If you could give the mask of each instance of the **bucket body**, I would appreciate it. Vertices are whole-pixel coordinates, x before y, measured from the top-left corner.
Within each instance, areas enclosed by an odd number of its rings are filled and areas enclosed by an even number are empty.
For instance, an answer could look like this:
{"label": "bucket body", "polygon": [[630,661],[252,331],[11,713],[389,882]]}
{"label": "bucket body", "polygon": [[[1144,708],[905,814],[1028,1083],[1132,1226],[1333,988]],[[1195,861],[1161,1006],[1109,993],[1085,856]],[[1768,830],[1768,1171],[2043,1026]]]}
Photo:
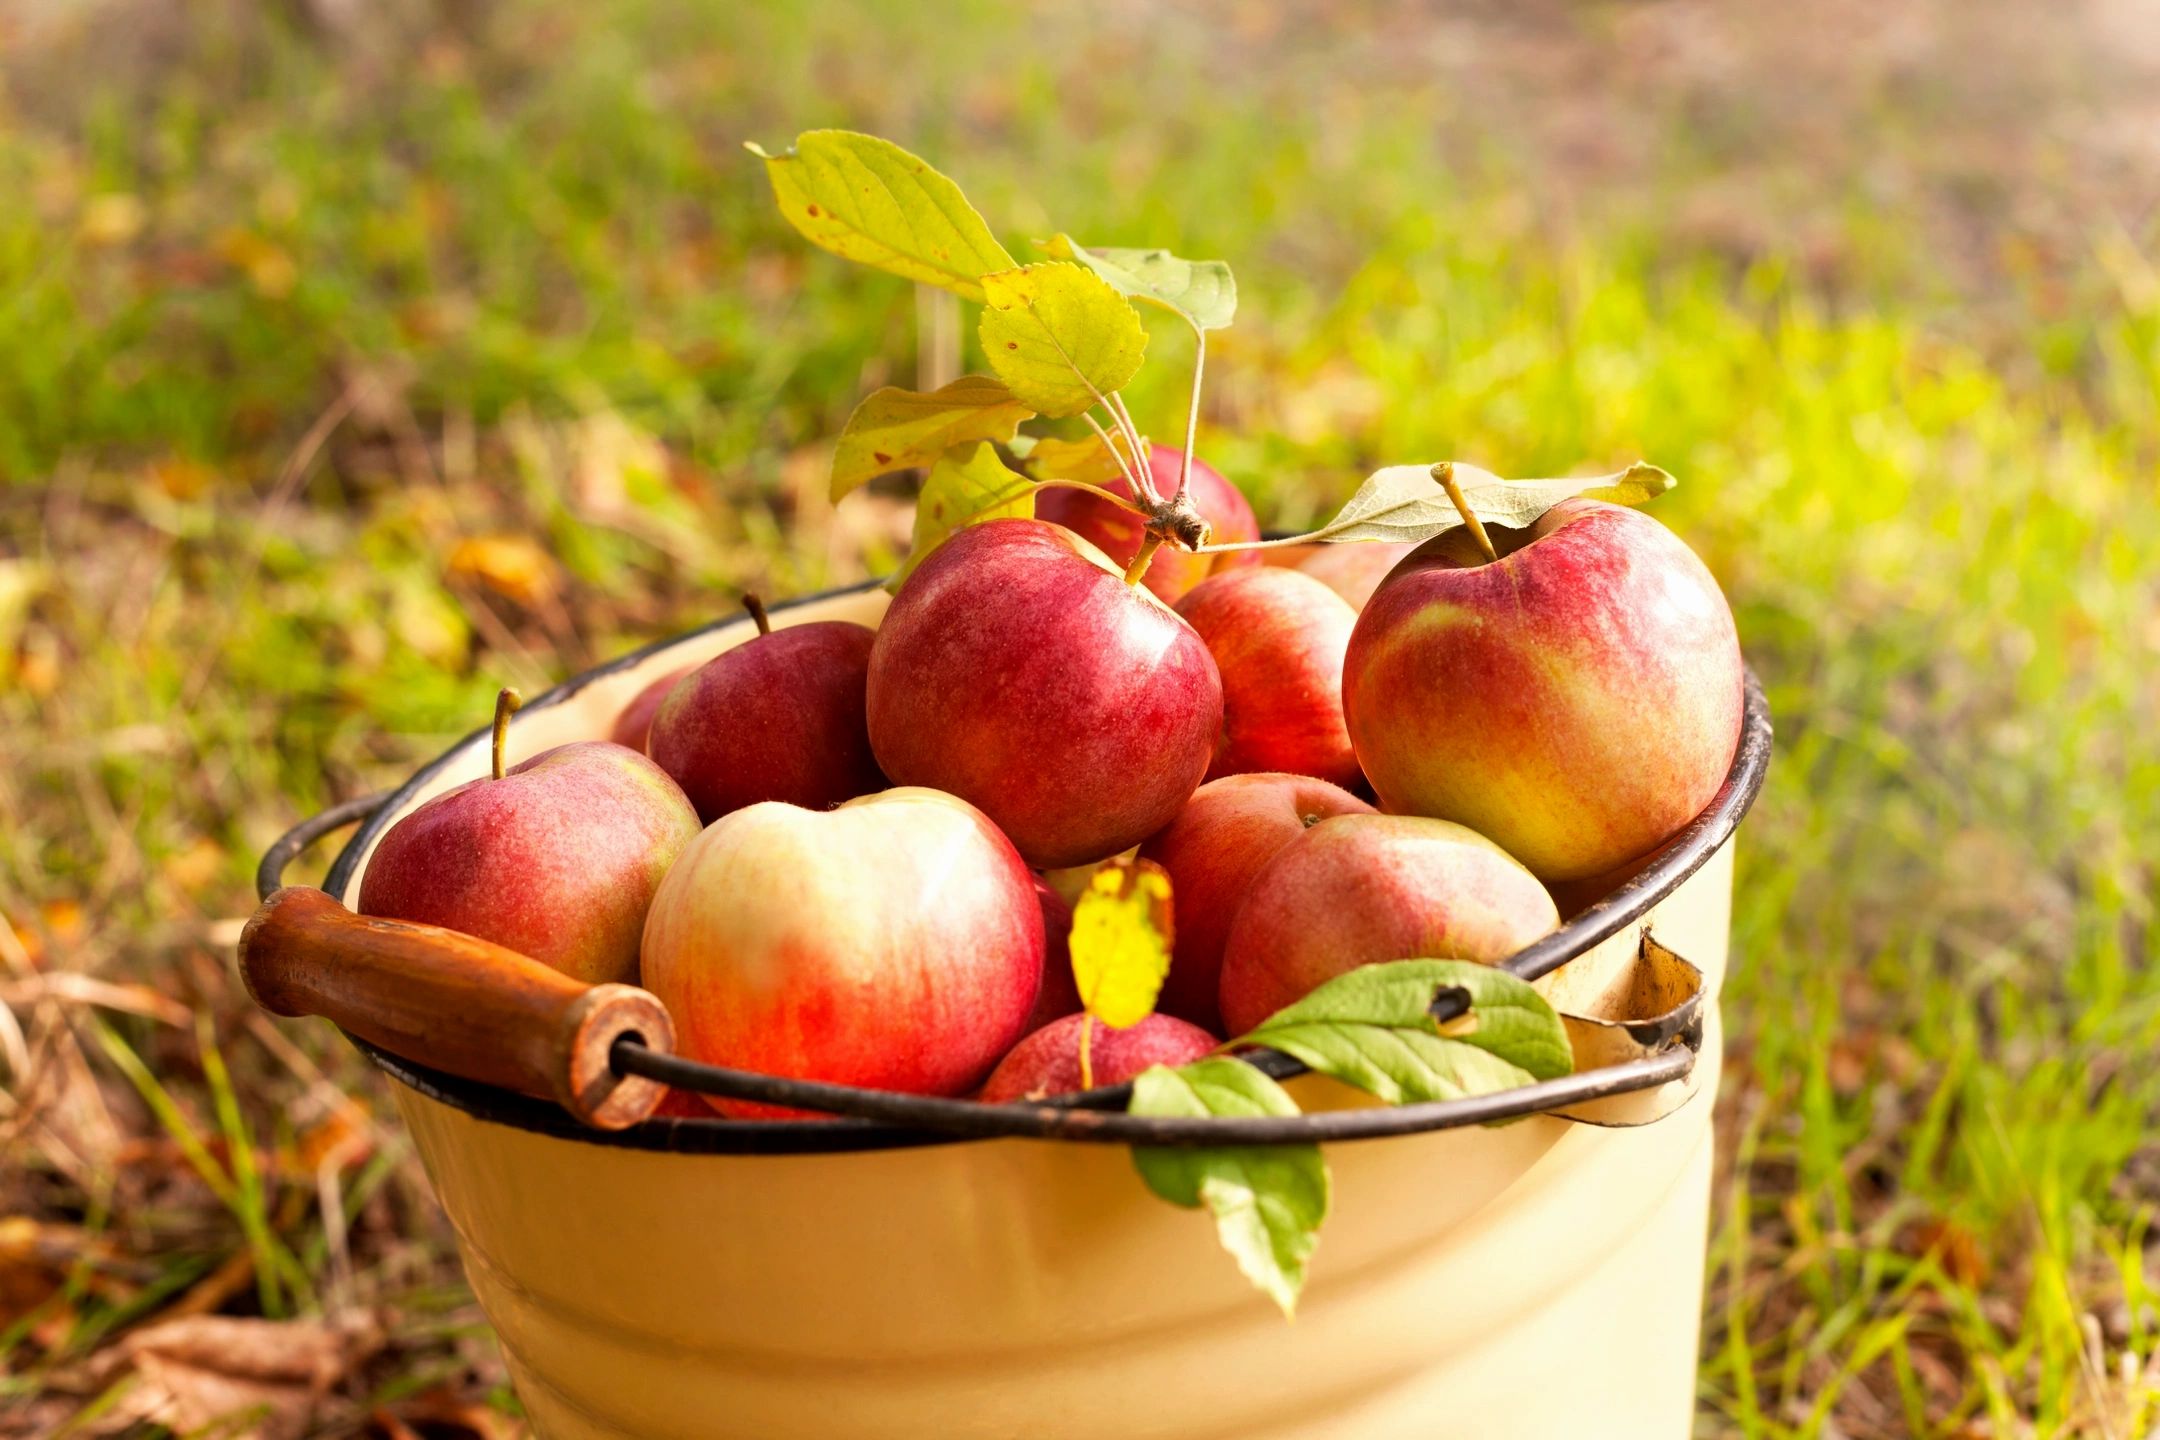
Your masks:
{"label": "bucket body", "polygon": [[[1397,1437],[1680,1440],[1691,1432],[1719,1038],[1715,999],[1727,958],[1732,838],[1647,914],[1539,984],[1571,985],[1632,955],[1644,926],[1705,972],[1705,1035],[1686,1103],[1652,1124],[1613,1129],[1540,1115],[1499,1128],[1459,1129],[1329,1146],[1335,1197],[1295,1322],[1287,1322],[1217,1247],[1205,1214],[1174,1208],[1147,1192],[1122,1146],[1002,1139],[806,1154],[689,1153],[535,1129],[403,1074],[395,1093],[536,1430],[546,1440],[972,1440],[976,1437],[1297,1440]],[[595,676],[516,718],[515,753],[600,734],[645,682],[749,637],[747,623],[698,633]],[[829,618],[876,624],[886,597],[866,590],[775,611],[775,625]],[[478,738],[453,750],[401,799],[400,811],[487,768]],[[1370,1102],[1317,1076],[1289,1086],[1307,1111]],[[343,899],[355,900],[367,847],[340,865]]]}

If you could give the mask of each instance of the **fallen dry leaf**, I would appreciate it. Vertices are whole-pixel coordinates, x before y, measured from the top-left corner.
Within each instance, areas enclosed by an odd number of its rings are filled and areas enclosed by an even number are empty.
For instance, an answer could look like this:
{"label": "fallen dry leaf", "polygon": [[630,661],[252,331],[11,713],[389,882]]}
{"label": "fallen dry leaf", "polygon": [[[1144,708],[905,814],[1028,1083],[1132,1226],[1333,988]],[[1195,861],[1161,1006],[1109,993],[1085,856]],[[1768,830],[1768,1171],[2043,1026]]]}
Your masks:
{"label": "fallen dry leaf", "polygon": [[[129,1409],[140,1419],[187,1433],[220,1424],[222,1433],[281,1440],[303,1434],[321,1397],[380,1347],[383,1333],[373,1319],[276,1321],[220,1316],[192,1316],[159,1323],[132,1334],[116,1348],[139,1380],[128,1396]],[[248,1428],[232,1431],[233,1422],[245,1422]]]}
{"label": "fallen dry leaf", "polygon": [[447,563],[452,576],[476,581],[496,593],[528,608],[554,595],[556,581],[555,563],[550,555],[530,538],[518,535],[469,536],[454,547]]}

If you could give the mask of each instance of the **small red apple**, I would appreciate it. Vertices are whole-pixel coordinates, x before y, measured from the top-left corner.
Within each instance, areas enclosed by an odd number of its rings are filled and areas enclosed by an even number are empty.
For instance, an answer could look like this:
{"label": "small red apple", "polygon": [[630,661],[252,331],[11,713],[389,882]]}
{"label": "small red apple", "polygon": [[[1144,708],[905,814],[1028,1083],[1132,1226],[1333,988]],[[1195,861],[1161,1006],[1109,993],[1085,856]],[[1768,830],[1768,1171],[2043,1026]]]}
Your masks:
{"label": "small red apple", "polygon": [[1411,958],[1497,962],[1553,930],[1559,922],[1553,901],[1536,878],[1492,842],[1458,824],[1420,817],[1352,814],[1322,821],[1280,849],[1258,873],[1235,916],[1224,948],[1219,996],[1226,1033],[1239,1036],[1331,978],[1368,963]]}
{"label": "small red apple", "polygon": [[[711,825],[688,846],[655,895],[643,945],[644,980],[674,1019],[679,1053],[707,1063],[768,1074],[928,1095],[959,1095],[971,1090],[1022,1035],[1042,981],[1043,915],[1032,878],[1011,845],[979,810],[948,794],[908,786],[862,797],[825,812],[770,801],[733,812]],[[714,1099],[714,1107],[731,1116],[773,1115],[772,1107]]]}
{"label": "small red apple", "polygon": [[[1086,538],[1122,568],[1136,556],[1146,533],[1141,517],[1077,488],[1052,486],[1036,493],[1035,516],[1066,527]],[[1244,494],[1211,467],[1194,458],[1188,497],[1209,526],[1211,542],[1219,543],[1259,540],[1258,522]],[[1164,602],[1173,602],[1209,575],[1260,564],[1259,553],[1252,550],[1202,556],[1167,545],[1157,549],[1142,582]],[[1183,450],[1154,446],[1150,452],[1150,479],[1166,500],[1177,491]],[[1131,499],[1131,486],[1120,476],[1102,487],[1123,498]]]}
{"label": "small red apple", "polygon": [[1183,596],[1175,607],[1206,643],[1222,678],[1224,726],[1206,778],[1253,772],[1280,772],[1309,775],[1346,787],[1362,779],[1343,718],[1341,684],[1344,655],[1357,613],[1323,584],[1298,570],[1257,567],[1209,577]]}
{"label": "small red apple", "polygon": [[613,742],[641,752],[646,751],[653,719],[675,684],[691,672],[694,667],[683,667],[660,677],[649,684],[617,715],[609,737]]}
{"label": "small red apple", "polygon": [[[1213,1052],[1221,1042],[1213,1035],[1184,1021],[1157,1012],[1130,1027],[1119,1030],[1094,1022],[1088,1042],[1093,1084],[1100,1088],[1124,1083],[1154,1065],[1179,1066]],[[978,1098],[990,1104],[1084,1090],[1079,1054],[1080,1030],[1087,1017],[1075,1013],[1028,1034],[1000,1063],[984,1086]]]}
{"label": "small red apple", "polygon": [[640,938],[649,906],[672,862],[699,831],[696,813],[672,779],[643,754],[611,742],[593,741],[563,745],[540,753],[494,778],[473,780],[429,801],[398,821],[380,840],[363,874],[358,908],[366,914],[442,926],[495,942],[587,982],[637,982]]}
{"label": "small red apple", "polygon": [[872,754],[865,718],[866,681],[875,633],[867,626],[841,621],[813,622],[772,630],[754,597],[749,603],[761,634],[724,652],[690,674],[670,691],[651,725],[650,755],[682,786],[706,824],[747,805],[772,800],[820,810],[883,788],[886,782]]}
{"label": "small red apple", "polygon": [[1402,563],[1367,604],[1348,647],[1342,692],[1356,755],[1386,810],[1459,821],[1490,837],[1547,882],[1560,883],[1613,871],[1656,847],[1704,810],[1722,785],[1741,736],[1744,669],[1732,615],[1713,577],[1688,547],[1657,521],[1639,512],[1582,498],[1558,503],[1528,529],[1491,531],[1500,559],[1488,562],[1461,528],[1435,538]]}
{"label": "small red apple", "polygon": [[868,731],[877,760],[896,784],[941,788],[980,807],[1036,867],[1051,868],[1097,861],[1138,844],[1172,817],[1206,772],[1222,723],[1222,689],[1215,665],[1197,633],[1144,587],[1128,584],[1103,555],[1069,530],[1035,519],[1000,519],[968,526],[938,546],[903,585],[876,633],[867,680]]}
{"label": "small red apple", "polygon": [[1339,595],[1355,610],[1361,610],[1381,583],[1399,562],[1417,547],[1416,542],[1381,542],[1374,541],[1318,545],[1297,560],[1296,568],[1325,584]]}
{"label": "small red apple", "polygon": [[1314,825],[1333,816],[1375,813],[1369,804],[1338,787],[1303,775],[1258,773],[1226,777],[1201,786],[1167,827],[1144,844],[1139,855],[1162,866],[1171,880],[1174,922],[1173,960],[1156,1008],[1213,1031],[1223,1026],[1218,997],[1224,943],[1234,917],[1257,874],[1276,853]]}

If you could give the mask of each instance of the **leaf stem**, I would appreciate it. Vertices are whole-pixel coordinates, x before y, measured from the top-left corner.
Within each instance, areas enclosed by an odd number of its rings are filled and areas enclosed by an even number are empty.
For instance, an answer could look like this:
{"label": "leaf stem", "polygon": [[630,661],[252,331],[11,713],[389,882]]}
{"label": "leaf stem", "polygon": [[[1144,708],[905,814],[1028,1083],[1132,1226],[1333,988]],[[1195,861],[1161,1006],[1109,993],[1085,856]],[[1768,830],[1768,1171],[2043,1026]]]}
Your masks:
{"label": "leaf stem", "polygon": [[1442,486],[1489,562],[1497,562],[1500,557],[1483,524],[1469,504],[1454,474],[1453,461],[1443,461],[1434,465],[1431,470],[1432,478]]}
{"label": "leaf stem", "polygon": [[1077,489],[1086,492],[1144,519],[1149,518],[1146,511],[1131,499],[1086,481],[1062,477],[1055,477],[1036,481],[1037,486],[1045,488],[1054,486]]}
{"label": "leaf stem", "polygon": [[1105,405],[1117,420],[1131,447],[1131,451],[1138,478],[1147,480],[1148,500],[1152,506],[1160,508],[1163,503],[1161,495],[1155,490],[1149,468],[1145,462],[1143,441],[1121,397],[1114,392],[1105,397]]}
{"label": "leaf stem", "polygon": [[506,772],[505,766],[507,735],[510,718],[522,705],[522,695],[516,688],[504,687],[498,692],[492,725],[491,746],[492,778],[502,780]]}
{"label": "leaf stem", "polygon": [[1205,331],[1196,323],[1192,323],[1196,346],[1187,431],[1179,478],[1176,500],[1183,500],[1188,493],[1190,477],[1196,443],[1198,415],[1201,400],[1206,348]]}
{"label": "leaf stem", "polygon": [[[1139,500],[1148,505],[1159,504],[1159,498],[1140,470],[1137,449],[1130,461],[1118,443],[1123,433],[1116,440],[1090,413],[1083,411],[1081,416],[1101,439]],[[1104,401],[1105,411],[1109,411],[1108,402]],[[1114,412],[1111,417],[1114,425],[1116,421]]]}

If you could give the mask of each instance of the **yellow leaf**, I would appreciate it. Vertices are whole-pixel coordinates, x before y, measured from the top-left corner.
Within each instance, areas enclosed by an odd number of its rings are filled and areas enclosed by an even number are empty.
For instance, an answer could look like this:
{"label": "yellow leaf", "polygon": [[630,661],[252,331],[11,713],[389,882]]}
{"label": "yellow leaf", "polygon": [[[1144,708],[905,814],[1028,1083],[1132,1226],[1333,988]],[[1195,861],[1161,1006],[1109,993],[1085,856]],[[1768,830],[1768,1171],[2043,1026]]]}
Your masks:
{"label": "yellow leaf", "polygon": [[519,535],[468,537],[454,547],[447,563],[453,577],[474,580],[517,604],[531,606],[554,592],[555,570],[553,559],[530,538]]}
{"label": "yellow leaf", "polygon": [[1060,260],[984,275],[982,285],[986,304],[978,334],[990,365],[1021,401],[1047,417],[1073,416],[1127,384],[1140,366],[1148,338],[1133,304],[1099,277],[1078,265]]}
{"label": "yellow leaf", "polygon": [[928,465],[953,446],[984,440],[1011,441],[1019,424],[1033,413],[1015,399],[1004,383],[992,377],[969,374],[927,394],[887,386],[868,396],[853,412],[832,456],[830,495],[836,501],[874,477],[896,470]]}
{"label": "yellow leaf", "polygon": [[799,135],[793,150],[773,156],[753,145],[746,147],[764,160],[778,206],[790,223],[813,243],[836,254],[916,281],[942,287],[978,303],[985,298],[980,276],[1013,267],[1013,261],[953,181],[910,152],[876,137],[840,130],[816,130]]}
{"label": "yellow leaf", "polygon": [[887,584],[896,592],[926,556],[959,528],[988,519],[1032,516],[1035,483],[1007,468],[987,441],[949,451],[934,464],[918,498],[912,549],[904,563]]}
{"label": "yellow leaf", "polygon": [[1106,861],[1090,878],[1075,907],[1069,946],[1077,989],[1086,1011],[1107,1026],[1126,1029],[1151,1015],[1170,965],[1173,935],[1170,879],[1161,867],[1147,860]]}

